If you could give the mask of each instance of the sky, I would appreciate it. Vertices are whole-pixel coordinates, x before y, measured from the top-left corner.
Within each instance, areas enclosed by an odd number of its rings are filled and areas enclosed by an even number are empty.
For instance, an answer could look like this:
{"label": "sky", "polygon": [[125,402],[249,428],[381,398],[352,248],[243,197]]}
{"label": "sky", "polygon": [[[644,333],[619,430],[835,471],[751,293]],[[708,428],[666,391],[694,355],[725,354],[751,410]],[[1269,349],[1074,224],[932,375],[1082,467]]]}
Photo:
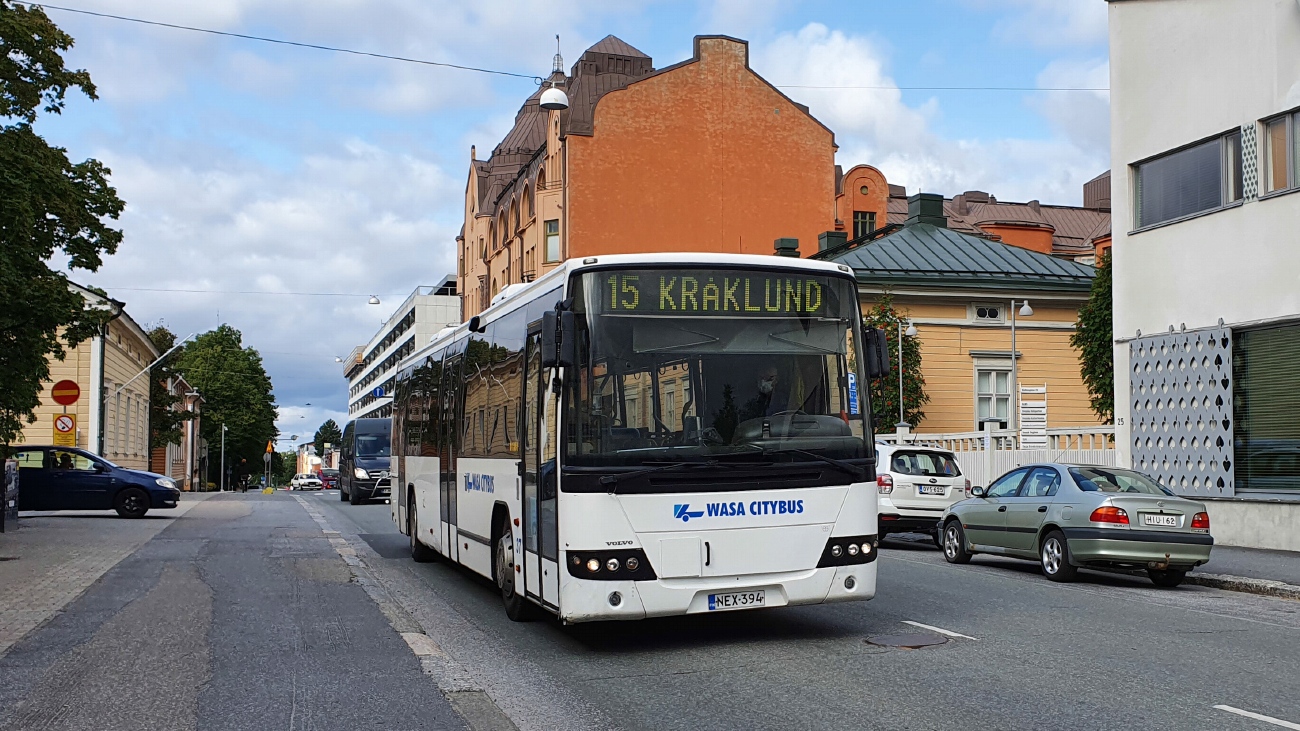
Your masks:
{"label": "sky", "polygon": [[[61,116],[41,118],[36,130],[77,160],[93,157],[105,162],[126,208],[119,222],[125,242],[98,272],[70,271],[74,281],[104,287],[143,325],[164,324],[180,337],[228,323],[261,353],[273,381],[282,436],[308,439],[327,417],[346,423],[348,386],[335,359],[366,342],[415,286],[435,284],[454,270],[454,238],[462,222],[470,145],[491,151],[536,83],[518,78],[253,41],[71,13],[46,6],[50,17],[77,40],[67,64],[90,71],[100,99],[74,96]],[[1002,199],[1078,205],[1083,183],[1108,168],[1108,94],[1104,91],[1050,91],[1061,88],[1106,89],[1109,81],[1105,0],[861,0],[855,3],[769,0],[474,0],[62,0],[65,7],[222,31],[540,76],[549,73],[558,33],[566,66],[606,34],[614,34],[650,56],[658,68],[690,58],[694,35],[722,33],[750,41],[751,66],[835,131],[840,165],[871,164],[911,193],[985,190]]]}

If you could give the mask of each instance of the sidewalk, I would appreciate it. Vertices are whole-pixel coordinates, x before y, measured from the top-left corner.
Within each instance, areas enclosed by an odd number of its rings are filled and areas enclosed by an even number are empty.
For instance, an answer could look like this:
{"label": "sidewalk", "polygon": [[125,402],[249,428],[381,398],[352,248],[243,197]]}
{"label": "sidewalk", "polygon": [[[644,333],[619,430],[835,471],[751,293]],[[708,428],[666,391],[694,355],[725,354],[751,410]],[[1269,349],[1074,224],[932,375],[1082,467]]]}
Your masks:
{"label": "sidewalk", "polygon": [[18,529],[0,534],[0,658],[21,638],[45,622],[79,596],[105,573],[188,511],[214,493],[184,493],[176,509],[150,511],[144,518],[136,520],[123,519],[110,511],[45,511],[20,513]]}

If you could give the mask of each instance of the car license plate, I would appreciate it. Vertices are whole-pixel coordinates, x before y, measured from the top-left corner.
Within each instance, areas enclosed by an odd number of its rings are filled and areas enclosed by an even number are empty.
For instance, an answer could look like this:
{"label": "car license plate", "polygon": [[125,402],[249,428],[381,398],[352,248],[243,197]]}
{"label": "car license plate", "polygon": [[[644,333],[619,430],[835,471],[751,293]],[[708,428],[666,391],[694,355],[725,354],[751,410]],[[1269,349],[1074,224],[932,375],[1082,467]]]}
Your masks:
{"label": "car license plate", "polygon": [[918,494],[927,495],[939,495],[941,496],[945,494],[945,487],[940,485],[917,485]]}
{"label": "car license plate", "polygon": [[716,611],[751,608],[765,606],[765,591],[748,591],[708,595],[708,611]]}
{"label": "car license plate", "polygon": [[1178,527],[1178,516],[1174,515],[1152,514],[1144,514],[1143,519],[1144,525],[1168,527]]}

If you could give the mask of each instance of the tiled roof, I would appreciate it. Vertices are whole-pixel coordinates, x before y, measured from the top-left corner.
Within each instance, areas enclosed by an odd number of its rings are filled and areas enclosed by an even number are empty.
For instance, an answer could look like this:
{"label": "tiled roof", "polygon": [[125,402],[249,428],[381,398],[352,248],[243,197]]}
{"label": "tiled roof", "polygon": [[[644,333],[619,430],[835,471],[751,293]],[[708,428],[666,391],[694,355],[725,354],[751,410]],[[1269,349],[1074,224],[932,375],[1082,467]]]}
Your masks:
{"label": "tiled roof", "polygon": [[818,254],[816,258],[844,264],[853,268],[859,281],[886,284],[910,283],[970,288],[1025,288],[1088,292],[1095,270],[1091,266],[927,224],[916,224],[901,227],[876,239],[856,245],[851,244]]}

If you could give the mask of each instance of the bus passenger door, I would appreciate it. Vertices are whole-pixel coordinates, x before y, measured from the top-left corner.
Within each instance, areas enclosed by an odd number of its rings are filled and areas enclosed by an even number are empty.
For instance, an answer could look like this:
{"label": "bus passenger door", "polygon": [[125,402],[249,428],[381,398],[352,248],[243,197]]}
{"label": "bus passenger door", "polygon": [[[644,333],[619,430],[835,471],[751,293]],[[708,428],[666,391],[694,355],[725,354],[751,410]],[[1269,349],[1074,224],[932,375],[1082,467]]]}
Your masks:
{"label": "bus passenger door", "polygon": [[443,387],[440,394],[443,401],[441,425],[442,430],[440,469],[440,497],[441,543],[444,555],[455,561],[459,561],[459,545],[456,533],[457,514],[456,503],[459,484],[457,473],[457,456],[462,445],[461,422],[462,415],[461,400],[463,385],[459,380],[463,356],[459,353],[452,355],[453,350],[463,349],[463,343],[452,346],[443,370]]}
{"label": "bus passenger door", "polygon": [[526,346],[524,385],[524,441],[521,465],[523,492],[522,550],[516,549],[522,560],[523,585],[527,596],[542,600],[538,532],[539,484],[541,465],[541,446],[539,437],[540,417],[539,406],[544,388],[540,348],[540,331],[535,328],[529,331]]}

